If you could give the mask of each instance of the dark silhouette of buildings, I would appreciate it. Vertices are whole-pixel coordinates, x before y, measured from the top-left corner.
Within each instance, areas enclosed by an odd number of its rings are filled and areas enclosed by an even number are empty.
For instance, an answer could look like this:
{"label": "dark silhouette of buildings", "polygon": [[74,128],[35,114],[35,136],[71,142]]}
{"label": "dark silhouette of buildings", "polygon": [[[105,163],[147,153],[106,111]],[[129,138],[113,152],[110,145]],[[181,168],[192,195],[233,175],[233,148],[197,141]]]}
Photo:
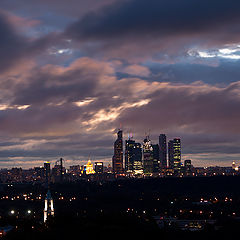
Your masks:
{"label": "dark silhouette of buildings", "polygon": [[44,165],[45,179],[46,186],[48,187],[50,182],[51,176],[50,162],[45,162]]}

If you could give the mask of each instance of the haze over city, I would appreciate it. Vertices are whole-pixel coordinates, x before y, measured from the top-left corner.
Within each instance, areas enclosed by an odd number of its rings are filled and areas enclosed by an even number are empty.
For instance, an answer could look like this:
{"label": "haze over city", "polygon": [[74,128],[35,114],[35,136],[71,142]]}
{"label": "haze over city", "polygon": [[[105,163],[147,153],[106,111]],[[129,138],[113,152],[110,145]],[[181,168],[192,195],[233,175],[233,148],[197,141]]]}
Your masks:
{"label": "haze over city", "polygon": [[122,127],[124,141],[131,132],[136,141],[142,143],[147,133],[154,144],[158,142],[158,136],[162,133],[166,134],[168,139],[181,138],[182,150],[182,159],[191,159],[194,166],[231,166],[232,161],[240,162],[240,114],[238,110],[240,105],[240,45],[239,16],[240,2],[223,0],[200,1],[176,0],[163,1],[145,0],[90,0],[86,1],[72,0],[43,0],[39,1],[23,0],[1,0],[0,5],[0,133],[0,168],[22,167],[26,168],[42,165],[44,161],[55,161],[61,157],[65,160],[65,165],[85,164],[90,157],[92,161],[101,161],[105,164],[111,163],[113,154],[113,146],[118,128]]}

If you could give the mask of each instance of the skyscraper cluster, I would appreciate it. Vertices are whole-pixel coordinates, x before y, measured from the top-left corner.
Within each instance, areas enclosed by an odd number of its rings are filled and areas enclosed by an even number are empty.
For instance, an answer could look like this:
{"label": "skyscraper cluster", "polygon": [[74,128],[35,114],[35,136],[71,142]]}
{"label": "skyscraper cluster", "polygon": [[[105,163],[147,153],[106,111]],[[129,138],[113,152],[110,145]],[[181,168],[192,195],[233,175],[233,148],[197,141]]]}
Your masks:
{"label": "skyscraper cluster", "polygon": [[[129,135],[128,139],[125,142],[125,151],[123,151],[123,132],[120,128],[117,133],[117,138],[114,144],[114,154],[112,160],[113,173],[118,174],[127,173],[131,173],[135,175],[141,174],[150,175],[166,170],[171,171],[175,175],[180,175],[181,171],[181,142],[180,138],[176,138],[169,140],[167,145],[167,139],[165,134],[160,134],[158,144],[153,144],[148,135],[145,138],[142,143],[139,143],[134,140],[132,136]],[[125,158],[125,164],[122,162]]]}

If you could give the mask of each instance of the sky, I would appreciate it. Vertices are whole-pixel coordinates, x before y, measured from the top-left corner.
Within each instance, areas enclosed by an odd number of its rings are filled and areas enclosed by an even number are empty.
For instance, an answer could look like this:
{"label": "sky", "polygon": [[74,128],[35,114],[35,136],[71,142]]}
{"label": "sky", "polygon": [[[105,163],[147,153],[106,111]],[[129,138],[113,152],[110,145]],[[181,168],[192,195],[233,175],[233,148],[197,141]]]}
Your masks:
{"label": "sky", "polygon": [[165,133],[168,140],[180,136],[182,143],[182,160],[191,159],[194,166],[230,166],[233,160],[240,164],[240,1],[234,0],[157,0],[87,0],[38,0],[0,0],[0,164],[0,168],[22,167],[26,168],[43,165],[44,160],[53,163],[63,156],[66,166],[85,163],[89,158],[93,161],[103,161],[106,165],[111,162],[113,151],[113,143],[116,138],[116,131],[120,126],[124,132],[124,140],[130,132],[136,141],[141,142],[148,133],[153,143],[158,143],[158,134]]}

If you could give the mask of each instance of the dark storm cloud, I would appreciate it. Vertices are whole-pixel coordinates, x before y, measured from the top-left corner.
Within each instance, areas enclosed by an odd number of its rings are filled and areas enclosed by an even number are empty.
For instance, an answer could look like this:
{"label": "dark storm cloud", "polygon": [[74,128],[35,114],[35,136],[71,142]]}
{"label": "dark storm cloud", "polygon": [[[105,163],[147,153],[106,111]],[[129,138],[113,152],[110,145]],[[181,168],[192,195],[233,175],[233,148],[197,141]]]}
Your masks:
{"label": "dark storm cloud", "polygon": [[48,65],[41,68],[36,68],[32,70],[30,76],[22,82],[19,83],[13,90],[15,94],[12,104],[24,105],[27,104],[35,105],[54,104],[61,104],[64,102],[70,103],[81,100],[89,96],[94,97],[101,94],[97,91],[101,91],[101,81],[106,78],[106,80],[113,75],[113,71],[107,63],[97,61],[87,58],[82,58],[77,60],[67,67],[62,67],[54,65]]}
{"label": "dark storm cloud", "polygon": [[161,0],[157,1],[153,0],[148,1],[142,0],[131,0],[118,3],[120,2],[105,7],[100,10],[94,12],[90,12],[68,27],[65,34],[82,42],[92,41],[101,43],[98,49],[100,51],[117,51],[116,47],[123,47],[122,51],[129,46],[133,47],[130,49],[135,55],[139,54],[136,45],[145,42],[147,47],[143,49],[141,44],[141,53],[145,52],[144,49],[153,55],[153,49],[168,49],[168,51],[184,51],[180,49],[190,45],[221,44],[238,41],[240,37],[239,21],[240,1],[214,0],[210,1],[204,0],[197,0],[193,1],[183,0],[182,1],[174,0],[167,1]]}
{"label": "dark storm cloud", "polygon": [[26,51],[27,45],[24,38],[18,35],[13,28],[2,14],[0,14],[0,58],[0,71],[4,70],[17,61],[19,57],[21,57],[24,53]]}
{"label": "dark storm cloud", "polygon": [[1,72],[5,71],[19,63],[24,59],[30,58],[39,54],[48,46],[54,37],[50,35],[44,38],[41,38],[34,40],[29,39],[19,33],[15,27],[11,24],[7,16],[0,11],[0,70]]}

